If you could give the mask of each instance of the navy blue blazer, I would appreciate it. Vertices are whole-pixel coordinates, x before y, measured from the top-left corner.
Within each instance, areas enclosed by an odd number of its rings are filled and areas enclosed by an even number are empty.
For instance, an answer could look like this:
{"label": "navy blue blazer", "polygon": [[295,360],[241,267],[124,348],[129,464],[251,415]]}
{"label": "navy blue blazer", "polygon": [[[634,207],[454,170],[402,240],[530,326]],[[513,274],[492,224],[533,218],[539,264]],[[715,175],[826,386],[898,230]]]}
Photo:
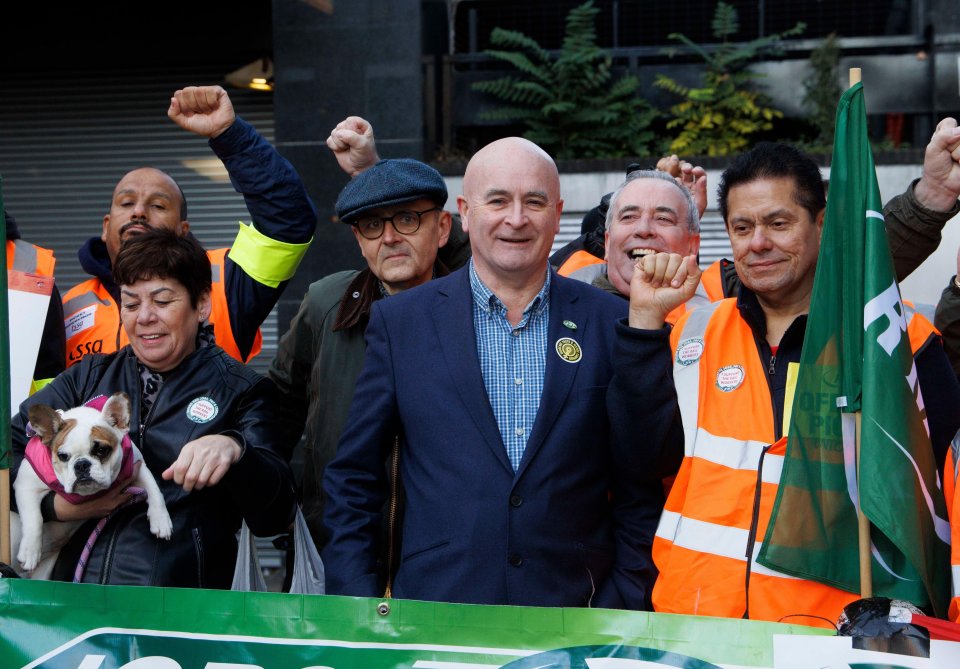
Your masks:
{"label": "navy blue blazer", "polygon": [[[644,398],[608,391],[614,371],[615,339],[620,356],[630,356],[630,337],[667,337],[667,330],[652,334],[614,325],[625,316],[627,302],[584,283],[552,275],[547,362],[540,407],[517,473],[511,468],[483,381],[476,346],[468,268],[376,303],[366,332],[366,358],[337,454],[325,471],[326,523],[332,537],[323,552],[329,594],[381,597],[381,513],[390,488],[384,464],[398,434],[400,474],[405,495],[402,550],[392,592],[398,598],[468,603],[649,609],[649,592],[656,574],[649,552],[664,499],[661,481],[665,453],[682,455],[682,428],[674,405],[644,406]],[[577,341],[583,353],[579,362],[564,362],[554,348],[563,336]],[[651,359],[647,381],[671,375],[669,356]]]}

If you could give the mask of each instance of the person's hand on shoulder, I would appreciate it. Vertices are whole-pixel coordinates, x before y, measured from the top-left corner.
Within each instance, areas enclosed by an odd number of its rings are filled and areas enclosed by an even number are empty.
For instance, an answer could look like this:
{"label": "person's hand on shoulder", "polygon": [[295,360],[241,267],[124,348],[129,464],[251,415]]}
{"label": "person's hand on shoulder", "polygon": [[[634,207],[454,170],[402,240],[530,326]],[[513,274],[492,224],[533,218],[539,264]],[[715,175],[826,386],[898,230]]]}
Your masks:
{"label": "person's hand on shoulder", "polygon": [[915,187],[914,193],[917,200],[922,206],[935,211],[949,211],[954,207],[960,194],[960,128],[954,118],[948,117],[940,121],[925,150],[922,175]]}
{"label": "person's hand on shoulder", "polygon": [[226,91],[221,86],[207,86],[197,87],[193,86],[175,91],[166,114],[180,127],[194,133],[211,139],[217,137],[229,128],[235,120],[236,116],[233,106]]}
{"label": "person's hand on shoulder", "polygon": [[366,169],[376,164],[380,159],[377,153],[372,125],[364,119],[358,116],[350,116],[336,125],[325,142],[333,153],[341,169],[348,174],[351,178],[356,176]]}

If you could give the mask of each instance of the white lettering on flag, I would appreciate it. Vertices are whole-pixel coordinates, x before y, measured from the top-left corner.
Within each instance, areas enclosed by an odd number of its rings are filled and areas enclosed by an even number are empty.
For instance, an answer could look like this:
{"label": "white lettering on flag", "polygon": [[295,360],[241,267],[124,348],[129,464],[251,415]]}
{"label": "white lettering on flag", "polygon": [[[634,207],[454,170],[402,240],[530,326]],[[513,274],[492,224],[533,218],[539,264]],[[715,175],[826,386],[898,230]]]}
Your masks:
{"label": "white lettering on flag", "polygon": [[890,356],[901,341],[901,334],[907,331],[907,325],[904,315],[904,310],[897,285],[894,280],[888,288],[864,305],[864,330],[866,331],[873,322],[883,317],[887,318],[889,322],[888,327],[877,337],[877,341]]}
{"label": "white lettering on flag", "polygon": [[918,410],[923,421],[924,427],[928,437],[930,436],[930,431],[921,390],[919,385],[915,362],[915,359],[911,359],[911,369],[910,373],[906,378],[907,383],[910,388],[911,393],[914,397]]}

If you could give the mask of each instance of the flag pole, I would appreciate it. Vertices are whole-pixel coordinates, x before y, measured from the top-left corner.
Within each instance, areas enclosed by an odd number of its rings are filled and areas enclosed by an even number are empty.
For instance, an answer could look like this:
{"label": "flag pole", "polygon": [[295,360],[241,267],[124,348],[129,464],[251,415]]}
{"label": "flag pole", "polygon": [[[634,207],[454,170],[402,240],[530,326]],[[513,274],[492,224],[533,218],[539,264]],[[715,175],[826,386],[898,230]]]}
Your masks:
{"label": "flag pole", "polygon": [[[870,523],[862,510],[862,506],[858,496],[858,526],[860,570],[860,593],[862,598],[868,598],[873,596],[870,544]],[[856,447],[858,491],[859,487],[861,424],[861,411],[856,411],[855,415],[856,433],[855,437]]]}
{"label": "flag pole", "polygon": [[[860,572],[860,593],[863,598],[873,597],[870,545],[870,523],[862,510],[862,506],[858,496],[858,528]],[[861,439],[861,411],[856,411],[855,416],[855,438],[857,469],[857,478],[859,483]],[[849,68],[849,88],[861,82],[861,68]]]}

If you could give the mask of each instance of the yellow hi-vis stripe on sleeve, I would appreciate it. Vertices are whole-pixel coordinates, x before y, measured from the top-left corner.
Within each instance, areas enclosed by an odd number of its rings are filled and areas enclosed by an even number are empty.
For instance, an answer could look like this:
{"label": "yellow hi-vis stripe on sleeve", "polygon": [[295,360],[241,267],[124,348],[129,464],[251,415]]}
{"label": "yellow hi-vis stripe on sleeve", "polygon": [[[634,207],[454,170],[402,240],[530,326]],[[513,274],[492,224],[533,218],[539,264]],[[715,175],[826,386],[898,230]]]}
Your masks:
{"label": "yellow hi-vis stripe on sleeve", "polygon": [[231,259],[256,281],[274,289],[282,282],[292,278],[299,264],[313,239],[303,244],[293,244],[271,239],[263,234],[252,225],[246,225],[241,222],[239,232],[228,254]]}
{"label": "yellow hi-vis stripe on sleeve", "polygon": [[36,379],[31,381],[31,386],[29,392],[31,396],[33,394],[52,382],[55,379],[51,378],[44,379]]}

